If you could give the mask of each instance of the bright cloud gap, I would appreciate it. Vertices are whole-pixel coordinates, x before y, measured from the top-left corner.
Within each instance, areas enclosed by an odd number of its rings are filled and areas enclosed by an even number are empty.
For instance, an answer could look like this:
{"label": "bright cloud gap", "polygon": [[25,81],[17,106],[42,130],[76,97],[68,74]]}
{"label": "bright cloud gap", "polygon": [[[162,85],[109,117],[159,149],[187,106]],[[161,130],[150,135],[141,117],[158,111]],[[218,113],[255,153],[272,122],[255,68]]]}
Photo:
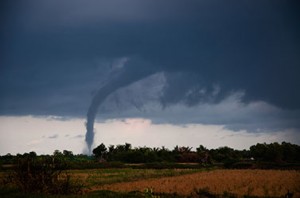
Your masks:
{"label": "bright cloud gap", "polygon": [[[111,119],[104,122],[95,122],[95,140],[93,148],[102,142],[108,145],[117,145],[127,142],[136,147],[142,146],[155,147],[165,146],[166,148],[173,149],[176,145],[183,146],[189,146],[195,148],[201,144],[209,148],[217,148],[221,146],[228,146],[237,149],[247,149],[252,145],[265,142],[267,143],[284,141],[299,144],[300,137],[296,130],[289,129],[289,130],[276,131],[272,133],[259,132],[255,133],[249,133],[245,130],[235,131],[230,130],[221,125],[185,124],[187,125],[159,124],[152,123],[151,120],[142,118],[129,118],[125,119]],[[14,154],[34,151],[40,154],[51,154],[55,150],[70,150],[78,154],[82,153],[85,146],[84,139],[84,119],[72,119],[68,120],[48,119],[29,116],[1,116],[0,121],[1,125],[0,130],[0,134],[2,142],[0,146],[1,156],[9,153]]]}

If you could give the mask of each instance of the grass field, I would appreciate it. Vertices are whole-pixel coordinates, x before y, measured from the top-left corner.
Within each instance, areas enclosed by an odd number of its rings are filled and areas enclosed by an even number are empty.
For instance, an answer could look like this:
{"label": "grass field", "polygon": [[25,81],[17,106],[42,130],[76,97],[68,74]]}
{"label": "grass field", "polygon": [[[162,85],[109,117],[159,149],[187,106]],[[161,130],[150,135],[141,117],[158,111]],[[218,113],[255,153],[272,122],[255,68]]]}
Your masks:
{"label": "grass field", "polygon": [[74,170],[70,171],[71,176],[78,179],[84,183],[87,188],[95,188],[95,186],[99,186],[117,183],[122,183],[126,182],[142,180],[146,179],[155,178],[170,177],[194,173],[201,171],[205,171],[206,170],[192,169],[139,169],[125,168],[120,169],[102,169],[80,170]]}
{"label": "grass field", "polygon": [[[224,197],[242,197],[246,196],[251,197],[283,197],[289,191],[294,193],[294,197],[300,197],[300,172],[292,170],[224,170],[220,169],[216,170],[186,169],[136,169],[127,168],[123,169],[103,169],[81,170],[73,170],[69,171],[73,179],[80,181],[84,184],[83,197],[155,197],[152,195],[158,195],[161,197],[174,197],[175,194],[178,197],[199,197],[198,195],[202,193],[209,193],[217,195],[229,195]],[[146,196],[145,189],[153,190],[150,196]],[[78,197],[76,196],[64,196],[67,197]]]}
{"label": "grass field", "polygon": [[294,197],[300,197],[300,172],[298,171],[262,170],[216,170],[212,171],[208,171],[176,176],[151,179],[142,179],[137,181],[100,185],[96,185],[91,188],[94,190],[106,190],[126,192],[135,191],[143,191],[150,188],[155,192],[160,193],[167,193],[171,194],[175,193],[179,195],[187,196],[190,195],[196,191],[205,189],[212,193],[219,194],[230,193],[239,196],[244,196],[277,197],[282,196],[288,192],[288,190],[294,193]]}

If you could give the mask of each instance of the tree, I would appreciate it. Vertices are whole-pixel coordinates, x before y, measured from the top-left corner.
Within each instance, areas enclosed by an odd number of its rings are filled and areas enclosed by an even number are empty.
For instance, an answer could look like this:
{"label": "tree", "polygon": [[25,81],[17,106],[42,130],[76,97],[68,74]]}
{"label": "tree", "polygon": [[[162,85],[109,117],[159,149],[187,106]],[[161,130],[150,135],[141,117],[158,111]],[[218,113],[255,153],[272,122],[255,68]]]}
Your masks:
{"label": "tree", "polygon": [[210,157],[209,154],[209,150],[205,147],[203,145],[199,145],[198,149],[197,147],[196,150],[198,155],[200,159],[200,162],[203,163],[211,163]]}
{"label": "tree", "polygon": [[57,150],[56,149],[53,153],[53,156],[58,157],[62,157],[63,155],[61,151]]}
{"label": "tree", "polygon": [[132,147],[130,143],[125,143],[125,151],[127,151],[131,150]]}
{"label": "tree", "polygon": [[269,144],[263,143],[265,144],[259,144],[259,143],[250,147],[250,152],[251,156],[255,158],[255,160],[262,161],[275,162],[279,163],[286,162],[299,162],[300,160],[300,148],[298,145],[294,145],[290,143],[282,142],[282,144],[280,144],[276,142]]}
{"label": "tree", "polygon": [[106,154],[107,150],[106,146],[105,146],[102,142],[99,146],[94,149],[93,150],[93,154],[98,158],[102,158],[100,159],[104,158],[104,154]]}
{"label": "tree", "polygon": [[209,150],[202,145],[199,145],[198,149],[197,147],[196,149],[197,153],[207,152]]}
{"label": "tree", "polygon": [[65,157],[69,159],[72,159],[74,156],[72,151],[64,150],[63,151],[64,158]]}

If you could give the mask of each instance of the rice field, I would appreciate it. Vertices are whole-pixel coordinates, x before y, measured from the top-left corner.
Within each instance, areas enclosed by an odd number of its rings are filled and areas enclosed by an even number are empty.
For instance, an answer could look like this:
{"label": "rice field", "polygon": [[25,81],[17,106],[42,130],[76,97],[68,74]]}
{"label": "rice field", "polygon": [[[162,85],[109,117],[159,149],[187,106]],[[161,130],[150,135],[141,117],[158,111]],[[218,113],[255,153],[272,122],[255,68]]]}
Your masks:
{"label": "rice field", "polygon": [[84,183],[87,188],[95,188],[95,186],[100,186],[109,184],[129,182],[132,181],[136,181],[153,178],[171,177],[176,176],[194,173],[205,170],[193,169],[139,169],[123,168],[118,169],[102,169],[80,170],[71,170],[70,173],[72,177]]}
{"label": "rice field", "polygon": [[[157,195],[178,195],[178,197],[198,197],[197,192],[205,191],[217,195],[231,194],[235,197],[283,197],[288,191],[294,193],[294,197],[300,197],[300,171],[292,170],[238,170],[216,169],[207,170],[203,169],[143,169],[122,168],[118,169],[101,169],[79,170],[70,170],[68,171],[72,179],[84,185],[83,194],[84,197],[96,197],[101,194],[104,198],[107,192],[118,193],[108,197],[116,197],[117,194],[120,197],[131,197],[130,192],[141,192],[143,197],[146,189],[153,191]],[[4,177],[5,173],[1,172],[0,177]],[[74,197],[72,196],[64,196],[67,197]]]}
{"label": "rice field", "polygon": [[279,197],[284,195],[289,191],[294,193],[294,197],[300,197],[300,172],[291,170],[215,170],[211,171],[207,171],[175,176],[170,177],[166,177],[143,179],[141,178],[136,181],[126,181],[108,184],[95,185],[91,187],[91,191],[98,190],[107,190],[119,192],[144,191],[146,189],[151,189],[157,193],[166,193],[170,194],[175,193],[184,196],[189,196],[198,189],[206,189],[210,192],[217,194],[231,193],[241,197],[246,195],[250,196],[271,197]]}

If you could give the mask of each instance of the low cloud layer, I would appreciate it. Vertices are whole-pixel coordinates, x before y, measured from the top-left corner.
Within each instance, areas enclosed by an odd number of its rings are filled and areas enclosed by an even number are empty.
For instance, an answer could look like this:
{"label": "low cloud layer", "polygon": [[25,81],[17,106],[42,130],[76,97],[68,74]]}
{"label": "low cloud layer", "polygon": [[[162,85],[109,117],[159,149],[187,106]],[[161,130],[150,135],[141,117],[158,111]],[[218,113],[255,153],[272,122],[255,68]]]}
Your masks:
{"label": "low cloud layer", "polygon": [[[199,85],[194,89],[189,87],[185,89],[175,86],[171,89],[178,89],[181,94],[176,100],[174,99],[174,103],[168,103],[167,107],[163,102],[165,97],[165,90],[171,87],[164,73],[159,73],[139,81],[112,94],[107,99],[101,106],[98,115],[99,120],[108,119],[133,117],[141,117],[149,119],[156,123],[170,123],[179,125],[194,124],[198,123],[212,125],[222,125],[231,130],[246,130],[250,132],[261,132],[282,130],[288,128],[300,130],[300,123],[300,110],[292,110],[282,109],[263,101],[255,101],[247,102],[243,99],[247,93],[243,91],[232,91],[226,95],[222,95],[222,87],[218,85],[214,84],[209,87]],[[190,99],[191,95],[197,95],[197,97]],[[193,105],[189,105],[191,100],[193,100]]]}

